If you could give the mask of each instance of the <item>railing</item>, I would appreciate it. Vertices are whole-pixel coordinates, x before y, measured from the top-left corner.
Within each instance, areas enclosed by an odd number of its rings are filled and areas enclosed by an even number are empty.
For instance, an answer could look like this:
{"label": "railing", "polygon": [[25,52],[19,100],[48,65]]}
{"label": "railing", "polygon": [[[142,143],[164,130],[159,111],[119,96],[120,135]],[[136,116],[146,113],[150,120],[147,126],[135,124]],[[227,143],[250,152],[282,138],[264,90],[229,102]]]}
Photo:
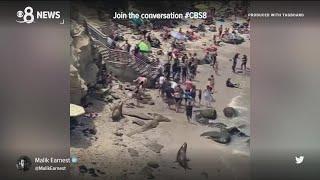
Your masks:
{"label": "railing", "polygon": [[132,55],[129,52],[121,50],[111,48],[109,43],[108,40],[109,37],[103,33],[98,29],[89,23],[87,21],[87,26],[89,34],[92,36],[94,41],[98,44],[102,45],[105,49],[107,52],[105,56],[105,59],[110,62],[116,62],[127,63],[127,64],[133,61],[137,66],[140,70],[145,69],[144,73],[146,72],[152,75],[156,73],[158,68],[158,64],[155,62],[150,61],[150,63],[146,62],[149,61],[149,57],[142,58]]}

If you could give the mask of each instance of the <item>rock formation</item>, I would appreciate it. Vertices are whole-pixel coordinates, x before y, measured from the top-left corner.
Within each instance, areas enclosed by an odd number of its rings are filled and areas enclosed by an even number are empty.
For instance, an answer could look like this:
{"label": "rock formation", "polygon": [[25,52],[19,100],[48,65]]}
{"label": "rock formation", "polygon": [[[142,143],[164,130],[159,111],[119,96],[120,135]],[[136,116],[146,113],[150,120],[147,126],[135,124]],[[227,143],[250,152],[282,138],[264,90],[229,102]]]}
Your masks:
{"label": "rock formation", "polygon": [[229,118],[236,117],[237,115],[237,111],[232,107],[227,107],[223,109],[223,112],[225,116]]}
{"label": "rock formation", "polygon": [[87,34],[84,26],[75,21],[72,21],[70,34],[72,38],[71,47],[71,54],[72,58],[70,62],[70,98],[71,103],[77,104],[81,104],[81,98],[85,96],[87,89],[86,85],[97,82],[96,81],[98,69],[94,61],[94,53],[91,52],[91,40]]}
{"label": "rock formation", "polygon": [[81,99],[84,95],[85,96],[87,90],[87,86],[86,86],[84,81],[80,76],[77,69],[72,65],[70,65],[70,70],[69,74],[70,78],[70,102],[74,104],[79,104],[81,103]]}

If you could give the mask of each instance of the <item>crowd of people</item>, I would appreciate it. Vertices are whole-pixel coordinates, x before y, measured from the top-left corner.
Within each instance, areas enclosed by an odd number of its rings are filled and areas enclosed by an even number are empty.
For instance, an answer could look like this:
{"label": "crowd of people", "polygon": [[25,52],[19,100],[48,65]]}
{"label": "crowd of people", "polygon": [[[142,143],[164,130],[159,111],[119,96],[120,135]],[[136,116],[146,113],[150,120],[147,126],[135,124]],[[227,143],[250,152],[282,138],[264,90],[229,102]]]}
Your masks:
{"label": "crowd of people", "polygon": [[[160,67],[159,75],[156,83],[159,90],[160,97],[167,103],[169,109],[174,110],[180,113],[183,105],[188,121],[191,121],[193,109],[194,106],[204,106],[208,108],[212,108],[215,101],[214,95],[218,92],[215,89],[215,77],[219,75],[218,70],[219,70],[218,66],[219,62],[217,56],[218,56],[217,49],[213,47],[213,50],[208,50],[202,60],[198,57],[197,53],[185,53],[185,50],[177,48],[177,45],[181,45],[181,42],[173,41],[171,45],[172,49],[167,54],[167,61],[163,64],[159,63]],[[209,77],[205,87],[199,88],[193,82],[198,72],[198,66],[202,61],[212,66],[213,72]],[[147,81],[147,77],[142,76],[133,81],[136,83],[135,96],[137,100],[137,105],[139,105],[138,99],[144,91]],[[236,73],[237,62],[240,58],[240,54],[236,53],[232,60],[232,71]],[[231,78],[226,79],[226,87],[231,88],[240,88],[239,83],[232,83]],[[247,56],[243,54],[242,58],[241,69],[246,71],[247,67]]]}
{"label": "crowd of people", "polygon": [[[198,53],[191,53],[187,51],[185,43],[187,40],[192,41],[200,39],[194,32],[206,32],[206,23],[201,23],[197,26],[190,26],[190,29],[185,32],[183,32],[181,27],[178,32],[186,37],[186,39],[180,40],[174,38],[171,42],[171,48],[167,54],[167,60],[163,65],[157,57],[155,63],[159,68],[159,72],[156,84],[159,90],[159,94],[167,104],[169,109],[179,112],[184,104],[186,116],[189,122],[192,118],[193,107],[197,105],[209,108],[213,107],[215,93],[217,93],[215,86],[215,80],[216,76],[220,76],[219,71],[219,64],[217,47],[221,46],[222,38],[232,35],[236,35],[238,26],[231,29],[222,25],[217,28],[215,26],[208,26],[210,31],[218,31],[213,36],[213,44],[214,46],[206,48],[206,52],[203,58],[198,57]],[[138,45],[131,45],[128,40],[124,40],[120,34],[115,34],[112,39],[114,43],[113,44],[115,49],[120,49],[129,53],[135,57],[139,57],[136,60],[142,59],[146,54],[142,53]],[[161,34],[162,40],[161,41],[154,36],[148,30],[141,30],[142,37],[142,41],[147,43],[153,47],[159,48],[162,43],[162,41],[166,43],[170,43],[166,40],[173,38],[169,30],[164,28],[164,34]],[[203,87],[197,87],[193,82],[197,75],[198,71],[198,65],[203,64],[203,63],[212,65],[212,74],[208,76],[207,84]],[[148,81],[147,77],[142,75],[133,81],[136,85],[134,91],[134,97],[137,101],[137,106],[139,106],[139,101],[146,88]],[[239,53],[236,53],[232,59],[232,72],[237,73],[241,71],[237,71],[238,63],[241,59],[241,65],[240,65],[242,72],[246,72],[248,70],[247,65],[248,57],[244,54],[241,58]],[[106,84],[111,85],[113,80],[117,78],[110,73],[103,72],[99,80],[101,84]],[[231,88],[240,88],[240,84],[232,82],[231,78],[226,79],[226,87]],[[121,47],[117,41],[124,41],[124,43]],[[163,55],[162,51],[157,55]],[[241,26],[242,29],[248,26]]]}

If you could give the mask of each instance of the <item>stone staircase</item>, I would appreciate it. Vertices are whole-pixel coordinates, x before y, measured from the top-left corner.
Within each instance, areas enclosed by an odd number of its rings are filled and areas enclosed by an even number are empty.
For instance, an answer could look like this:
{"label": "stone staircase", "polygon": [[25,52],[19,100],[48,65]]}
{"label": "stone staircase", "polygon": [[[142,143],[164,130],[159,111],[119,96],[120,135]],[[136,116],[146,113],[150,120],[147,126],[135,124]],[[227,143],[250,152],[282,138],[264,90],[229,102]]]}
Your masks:
{"label": "stone staircase", "polygon": [[155,80],[157,76],[158,72],[158,65],[155,63],[147,63],[146,60],[136,57],[125,51],[112,49],[107,46],[103,45],[100,41],[95,41],[94,47],[97,48],[98,52],[101,56],[103,60],[104,61],[108,63],[119,65],[125,65],[129,67],[134,70],[137,74],[146,76],[149,80]]}
{"label": "stone staircase", "polygon": [[[139,58],[125,51],[121,50],[117,50],[110,48],[109,44],[108,43],[108,36],[103,33],[96,27],[87,22],[87,28],[92,40],[93,40],[94,44],[94,46],[98,51],[105,62],[117,65],[124,65],[128,66],[134,70],[137,74],[141,76],[142,75],[146,76],[149,80],[154,81],[156,78],[158,73],[159,67],[157,63],[152,61],[148,58],[147,57],[143,58]],[[148,63],[148,62],[152,62],[152,63]]]}

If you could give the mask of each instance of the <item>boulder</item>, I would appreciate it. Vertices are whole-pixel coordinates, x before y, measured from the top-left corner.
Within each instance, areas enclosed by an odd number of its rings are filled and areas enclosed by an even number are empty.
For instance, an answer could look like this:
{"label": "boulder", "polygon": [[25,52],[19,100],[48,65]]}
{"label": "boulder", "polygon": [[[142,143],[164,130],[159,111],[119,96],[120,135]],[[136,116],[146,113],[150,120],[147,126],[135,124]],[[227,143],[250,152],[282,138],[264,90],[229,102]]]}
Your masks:
{"label": "boulder", "polygon": [[231,118],[236,117],[238,113],[237,113],[236,109],[235,109],[232,107],[227,107],[223,109],[223,112],[226,117]]}
{"label": "boulder", "polygon": [[80,76],[77,69],[72,65],[70,65],[70,71],[69,75],[70,81],[70,102],[74,104],[80,105],[82,97],[84,97],[87,91],[87,87],[85,84],[85,82]]}

